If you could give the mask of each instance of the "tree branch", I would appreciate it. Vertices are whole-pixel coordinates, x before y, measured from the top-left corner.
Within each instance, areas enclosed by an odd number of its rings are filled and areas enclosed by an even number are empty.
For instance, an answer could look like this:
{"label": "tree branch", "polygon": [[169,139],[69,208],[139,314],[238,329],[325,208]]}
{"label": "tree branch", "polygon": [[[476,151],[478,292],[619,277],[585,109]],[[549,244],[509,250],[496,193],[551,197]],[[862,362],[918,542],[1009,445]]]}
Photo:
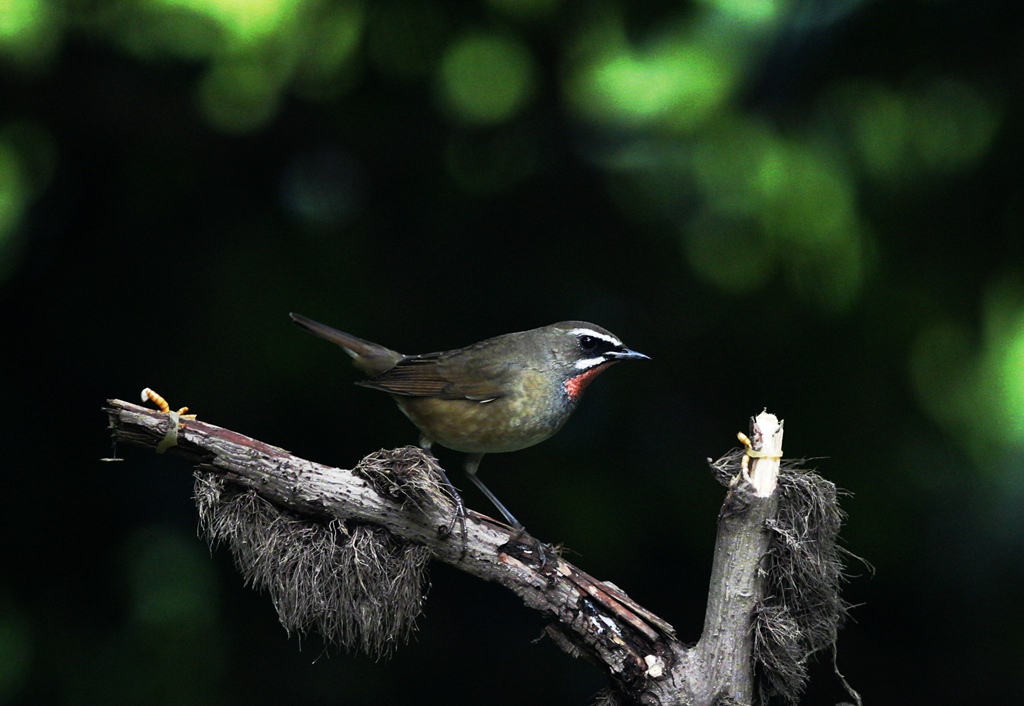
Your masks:
{"label": "tree branch", "polygon": [[[419,611],[421,571],[430,556],[480,578],[503,585],[553,621],[547,633],[571,655],[585,654],[602,666],[611,680],[607,703],[712,704],[727,698],[738,704],[756,701],[752,620],[763,595],[761,563],[772,538],[766,526],[776,507],[775,495],[759,498],[745,467],[752,457],[737,453],[715,464],[716,474],[734,477],[719,519],[719,531],[704,635],[692,649],[678,640],[672,627],[609,583],[598,581],[557,555],[540,562],[533,543],[519,540],[507,526],[468,510],[464,540],[459,525],[447,536],[455,505],[442,484],[435,460],[412,446],[370,455],[352,470],[329,467],[293,456],[285,450],[216,426],[111,399],[107,412],[114,440],[166,451],[197,465],[197,498],[201,522],[210,540],[228,542],[247,581],[269,590],[285,628],[303,631],[311,627],[344,644],[378,652],[390,651]],[[401,612],[392,609],[373,580],[410,602]],[[765,455],[752,451],[755,466]]]}

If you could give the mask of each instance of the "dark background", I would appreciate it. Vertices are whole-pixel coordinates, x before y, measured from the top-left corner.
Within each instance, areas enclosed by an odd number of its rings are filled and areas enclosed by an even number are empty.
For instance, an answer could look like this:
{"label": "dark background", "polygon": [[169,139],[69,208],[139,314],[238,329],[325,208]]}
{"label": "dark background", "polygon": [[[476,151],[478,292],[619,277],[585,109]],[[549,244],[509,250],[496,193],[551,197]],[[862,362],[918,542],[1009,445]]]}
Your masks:
{"label": "dark background", "polygon": [[[359,377],[341,352],[288,324],[293,310],[408,353],[428,352],[574,317],[599,323],[654,359],[602,375],[564,431],[539,447],[485,459],[481,476],[536,536],[569,547],[569,558],[597,577],[612,580],[695,642],[699,635],[721,489],[705,469],[765,405],[787,421],[786,454],[810,458],[822,474],[849,491],[844,545],[876,568],[853,565],[844,596],[857,606],[839,641],[838,666],[869,704],[1020,703],[1024,493],[1024,278],[1022,274],[1022,28],[1007,1],[753,2],[338,2],[325,0],[69,2],[17,0],[0,5],[0,429],[4,442],[0,619],[0,703],[286,704],[587,703],[603,684],[595,668],[538,639],[544,624],[504,591],[434,565],[429,599],[412,642],[382,663],[284,634],[267,597],[243,587],[225,548],[210,552],[197,535],[190,469],[180,461],[125,447],[114,464],[101,407],[107,397],[134,400],[145,385],[216,423],[323,462],[349,467],[368,451],[414,442],[416,432],[383,395],[351,385]],[[805,703],[834,703],[846,698],[825,654],[814,669]],[[462,487],[459,453],[440,455]],[[467,504],[487,512],[486,499],[467,487]]]}

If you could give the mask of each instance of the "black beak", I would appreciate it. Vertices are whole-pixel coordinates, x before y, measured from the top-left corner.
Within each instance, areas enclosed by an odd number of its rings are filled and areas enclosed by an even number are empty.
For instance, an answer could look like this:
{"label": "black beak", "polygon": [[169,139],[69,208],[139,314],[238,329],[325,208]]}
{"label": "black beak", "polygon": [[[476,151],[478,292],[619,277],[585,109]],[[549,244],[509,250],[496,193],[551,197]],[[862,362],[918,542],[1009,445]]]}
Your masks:
{"label": "black beak", "polygon": [[650,360],[650,357],[644,354],[625,348],[624,349],[614,350],[610,351],[607,355],[612,361],[627,360]]}

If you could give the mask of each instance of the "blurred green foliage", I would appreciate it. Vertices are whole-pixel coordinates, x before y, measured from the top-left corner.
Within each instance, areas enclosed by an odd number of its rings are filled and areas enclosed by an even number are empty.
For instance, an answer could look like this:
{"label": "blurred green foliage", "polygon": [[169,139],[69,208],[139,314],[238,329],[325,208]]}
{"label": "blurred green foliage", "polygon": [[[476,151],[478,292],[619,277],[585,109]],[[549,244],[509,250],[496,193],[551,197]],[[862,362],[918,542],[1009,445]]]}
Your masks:
{"label": "blurred green foliage", "polygon": [[25,207],[24,200],[24,187],[22,182],[20,161],[12,148],[7,144],[0,142],[0,254],[10,247],[8,243],[17,227]]}
{"label": "blurred green foliage", "polygon": [[998,274],[983,294],[981,330],[976,333],[966,321],[939,313],[919,330],[911,360],[911,369],[916,391],[928,412],[966,445],[980,467],[994,473],[1006,473],[999,462],[1005,453],[1019,453],[1024,445],[1024,283],[1019,272]]}
{"label": "blurred green foliage", "polygon": [[24,611],[9,605],[4,601],[0,606],[0,699],[7,700],[20,692],[27,680],[29,665],[31,661],[32,645],[31,623],[29,617]]}
{"label": "blurred green foliage", "polygon": [[[378,669],[344,657],[319,665],[276,630],[268,607],[251,622],[222,597],[232,579],[188,533],[187,486],[166,489],[133,469],[84,474],[103,431],[90,417],[66,444],[55,444],[25,420],[70,395],[82,410],[150,384],[220,422],[343,464],[379,445],[412,441],[402,418],[357,396],[335,351],[308,347],[284,325],[291,307],[405,351],[437,349],[560,318],[593,317],[653,356],[657,367],[601,382],[578,421],[533,455],[485,462],[558,535],[635,581],[679,622],[699,621],[704,576],[664,576],[664,552],[704,565],[717,497],[692,465],[729,445],[721,431],[766,403],[792,424],[791,449],[828,456],[838,483],[853,490],[851,545],[879,565],[879,579],[853,587],[868,606],[842,647],[872,703],[963,700],[982,683],[1006,701],[1024,619],[1011,589],[1024,571],[1024,469],[1024,198],[1019,177],[1022,89],[1010,3],[711,0],[678,3],[545,0],[98,0],[0,0],[0,309],[9,340],[0,374],[11,410],[3,428],[42,456],[14,459],[8,537],[35,523],[35,469],[57,469],[61,496],[40,512],[88,527],[88,532],[45,531],[12,550],[10,585],[0,586],[0,703],[125,703],[336,702],[341,688],[357,703],[412,702],[404,689],[437,682],[464,646],[446,644],[474,636],[499,658],[447,673],[465,700],[523,699],[523,672],[569,703],[597,688],[554,655],[503,657],[519,640],[516,606],[479,605],[481,619],[458,619],[473,606],[432,596],[436,621],[368,687],[357,672]],[[282,661],[307,680],[303,697],[268,686]],[[631,531],[652,539],[638,548]]]}
{"label": "blurred green foliage", "polygon": [[480,33],[471,33],[456,40],[445,53],[439,68],[439,89],[443,105],[458,119],[473,124],[487,124],[505,122],[521,111],[530,97],[534,80],[532,62],[528,48],[522,43],[512,38]]}

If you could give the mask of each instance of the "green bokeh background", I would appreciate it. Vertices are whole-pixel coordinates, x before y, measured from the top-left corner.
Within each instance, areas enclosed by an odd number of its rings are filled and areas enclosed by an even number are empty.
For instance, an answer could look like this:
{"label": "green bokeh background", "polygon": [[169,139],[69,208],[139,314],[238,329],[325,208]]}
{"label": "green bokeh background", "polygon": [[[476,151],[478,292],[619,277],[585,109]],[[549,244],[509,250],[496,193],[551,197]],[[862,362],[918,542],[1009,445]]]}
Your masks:
{"label": "green bokeh background", "polygon": [[[669,620],[686,640],[699,637],[720,495],[705,467],[765,405],[787,421],[786,449],[850,492],[845,544],[876,567],[853,566],[845,597],[857,606],[839,642],[839,667],[870,704],[1018,702],[1024,619],[1024,181],[1022,177],[1022,27],[1011,2],[951,0],[443,1],[437,0],[0,0],[0,428],[5,444],[0,585],[0,704],[245,704],[588,703],[603,683],[594,668],[538,638],[544,624],[503,591],[435,565],[426,610],[413,641],[384,663],[285,635],[267,598],[243,587],[225,550],[210,552],[198,537],[187,465],[130,448],[113,464],[101,406],[109,396],[134,400],[145,385],[215,422],[326,463],[350,466],[366,453],[415,441],[414,430],[385,396],[351,386],[358,376],[341,353],[290,326],[293,310],[406,352],[427,352],[572,317],[599,322],[654,361],[615,368],[594,384],[578,414],[557,437],[536,448],[484,460],[482,477],[536,535],[568,546],[570,558]],[[806,703],[835,703],[845,697],[826,656],[814,668]],[[467,504],[486,511],[486,502],[470,487]]]}

